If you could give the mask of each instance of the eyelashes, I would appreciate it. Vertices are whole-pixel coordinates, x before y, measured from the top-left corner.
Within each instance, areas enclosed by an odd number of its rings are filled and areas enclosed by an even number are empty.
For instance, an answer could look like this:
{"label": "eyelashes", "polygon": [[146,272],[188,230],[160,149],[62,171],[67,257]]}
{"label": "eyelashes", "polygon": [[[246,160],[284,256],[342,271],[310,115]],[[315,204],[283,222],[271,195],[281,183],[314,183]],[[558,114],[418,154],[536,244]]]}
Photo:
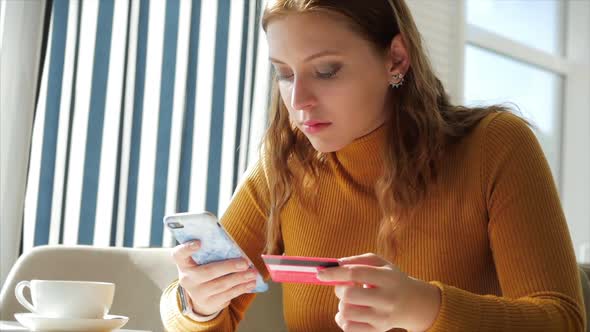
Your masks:
{"label": "eyelashes", "polygon": [[321,79],[329,79],[334,78],[339,71],[341,69],[342,65],[338,63],[332,63],[330,64],[318,66],[315,72],[315,76]]}
{"label": "eyelashes", "polygon": [[[313,74],[315,78],[326,80],[335,78],[338,73],[343,66],[339,64],[331,64],[329,65],[319,66],[314,70]],[[279,70],[275,68],[275,75],[279,81],[291,81],[294,75],[292,72],[287,72]]]}
{"label": "eyelashes", "polygon": [[293,76],[293,74],[286,75],[281,73],[277,71],[276,74],[277,79],[280,81],[290,81]]}

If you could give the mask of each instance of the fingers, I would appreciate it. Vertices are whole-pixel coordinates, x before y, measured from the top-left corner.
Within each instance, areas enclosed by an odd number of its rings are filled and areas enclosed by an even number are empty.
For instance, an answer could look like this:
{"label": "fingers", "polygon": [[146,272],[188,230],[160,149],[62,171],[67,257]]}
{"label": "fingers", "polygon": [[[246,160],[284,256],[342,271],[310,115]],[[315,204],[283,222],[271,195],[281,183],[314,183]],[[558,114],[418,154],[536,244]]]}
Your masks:
{"label": "fingers", "polygon": [[382,291],[377,288],[367,288],[344,286],[335,286],[334,290],[337,298],[342,302],[353,305],[361,306],[365,306],[378,307],[386,304],[387,303],[383,300]]}
{"label": "fingers", "polygon": [[366,323],[368,324],[372,322],[380,321],[384,318],[377,316],[379,316],[374,307],[370,307],[353,305],[344,303],[345,302],[340,301],[338,307],[339,312],[343,320],[356,322],[361,323]]}
{"label": "fingers", "polygon": [[203,284],[203,296],[210,297],[227,291],[241,284],[251,282],[256,280],[257,274],[255,270],[251,269],[243,272],[238,272],[227,275],[210,281]]}
{"label": "fingers", "polygon": [[178,245],[172,251],[172,255],[175,263],[180,270],[187,268],[193,267],[197,266],[197,265],[192,258],[191,255],[198,251],[200,248],[200,241],[191,241],[186,243]]}
{"label": "fingers", "polygon": [[232,299],[255,288],[255,279],[257,274],[254,269],[248,269],[248,263],[243,259],[232,259],[208,264],[179,268],[179,283],[188,293],[193,305],[193,311],[201,313],[211,313],[216,312],[226,307]]}
{"label": "fingers", "polygon": [[353,264],[358,265],[383,266],[390,265],[388,261],[377,255],[372,253],[366,253],[366,254],[341,258],[339,260],[340,264],[343,265]]}
{"label": "fingers", "polygon": [[221,277],[211,282],[203,284],[199,284],[189,291],[193,304],[193,308],[198,310],[198,312],[215,312],[228,306],[231,300],[245,293],[248,293],[256,287],[256,280],[249,279],[248,275],[251,271],[247,271]]}
{"label": "fingers", "polygon": [[256,281],[250,281],[243,283],[239,284],[225,291],[218,294],[213,295],[208,298],[212,303],[225,303],[230,301],[235,298],[244,294],[249,293],[256,287]]}
{"label": "fingers", "polygon": [[248,263],[243,259],[239,258],[237,259],[233,259],[211,263],[204,265],[195,266],[187,268],[183,271],[189,279],[196,283],[201,284],[217,279],[223,276],[238,272],[242,272],[248,270]]}
{"label": "fingers", "polygon": [[345,332],[378,332],[375,328],[369,324],[359,322],[349,321],[343,318],[340,312],[335,315],[335,320],[339,327]]}
{"label": "fingers", "polygon": [[172,254],[174,261],[178,268],[179,279],[179,283],[188,294],[193,306],[193,310],[202,313],[211,313],[216,312],[226,307],[232,299],[245,293],[248,293],[254,289],[256,285],[257,272],[253,269],[249,269],[249,264],[247,260],[240,258],[227,260],[201,265],[195,262],[191,256],[200,249],[200,245],[199,241],[192,241],[177,246],[173,249]]}
{"label": "fingers", "polygon": [[318,272],[317,278],[323,281],[334,281],[353,282],[361,284],[366,284],[378,287],[385,284],[390,284],[392,280],[391,273],[392,272],[390,267],[379,267],[363,265],[346,265],[344,266],[336,267],[324,269]]}

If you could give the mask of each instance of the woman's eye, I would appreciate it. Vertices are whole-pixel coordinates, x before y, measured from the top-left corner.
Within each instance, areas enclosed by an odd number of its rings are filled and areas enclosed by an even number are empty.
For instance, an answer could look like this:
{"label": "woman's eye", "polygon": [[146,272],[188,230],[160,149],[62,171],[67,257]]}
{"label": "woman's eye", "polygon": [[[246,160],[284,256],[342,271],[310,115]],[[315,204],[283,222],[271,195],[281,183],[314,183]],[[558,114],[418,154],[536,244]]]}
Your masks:
{"label": "woman's eye", "polygon": [[333,78],[340,69],[340,66],[329,66],[322,68],[318,68],[317,72],[316,73],[317,77],[321,78],[322,79],[328,79]]}
{"label": "woman's eye", "polygon": [[318,72],[317,75],[320,78],[324,79],[328,79],[334,77],[336,73],[337,72],[333,71],[331,72]]}
{"label": "woman's eye", "polygon": [[282,73],[277,71],[276,74],[277,79],[280,80],[290,80],[293,76],[293,74],[291,73]]}

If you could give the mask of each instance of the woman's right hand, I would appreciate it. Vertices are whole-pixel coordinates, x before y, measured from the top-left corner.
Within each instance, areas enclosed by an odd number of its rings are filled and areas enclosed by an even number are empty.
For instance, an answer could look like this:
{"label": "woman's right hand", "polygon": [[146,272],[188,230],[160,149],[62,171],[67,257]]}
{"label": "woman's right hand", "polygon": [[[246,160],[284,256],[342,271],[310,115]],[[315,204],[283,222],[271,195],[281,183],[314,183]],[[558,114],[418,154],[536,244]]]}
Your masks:
{"label": "woman's right hand", "polygon": [[191,255],[200,249],[200,245],[199,241],[194,241],[176,246],[173,251],[173,257],[178,269],[179,283],[189,295],[193,310],[197,314],[203,316],[211,315],[223,309],[228,306],[231,300],[254,289],[256,285],[256,277],[257,273],[254,269],[250,269],[247,262],[241,258],[222,261],[203,265],[199,265],[195,263]]}

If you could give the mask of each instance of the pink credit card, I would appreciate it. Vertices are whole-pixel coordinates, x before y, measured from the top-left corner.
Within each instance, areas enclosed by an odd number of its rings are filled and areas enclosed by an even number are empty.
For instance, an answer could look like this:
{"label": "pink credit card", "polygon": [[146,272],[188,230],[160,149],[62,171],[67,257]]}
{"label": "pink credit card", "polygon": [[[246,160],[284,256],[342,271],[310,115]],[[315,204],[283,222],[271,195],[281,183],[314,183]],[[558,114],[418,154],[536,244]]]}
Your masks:
{"label": "pink credit card", "polygon": [[320,285],[354,285],[354,282],[322,281],[316,278],[317,272],[323,269],[333,267],[339,267],[338,259],[332,258],[309,257],[277,255],[261,255],[273,281],[279,283],[283,282],[292,283],[304,283]]}

